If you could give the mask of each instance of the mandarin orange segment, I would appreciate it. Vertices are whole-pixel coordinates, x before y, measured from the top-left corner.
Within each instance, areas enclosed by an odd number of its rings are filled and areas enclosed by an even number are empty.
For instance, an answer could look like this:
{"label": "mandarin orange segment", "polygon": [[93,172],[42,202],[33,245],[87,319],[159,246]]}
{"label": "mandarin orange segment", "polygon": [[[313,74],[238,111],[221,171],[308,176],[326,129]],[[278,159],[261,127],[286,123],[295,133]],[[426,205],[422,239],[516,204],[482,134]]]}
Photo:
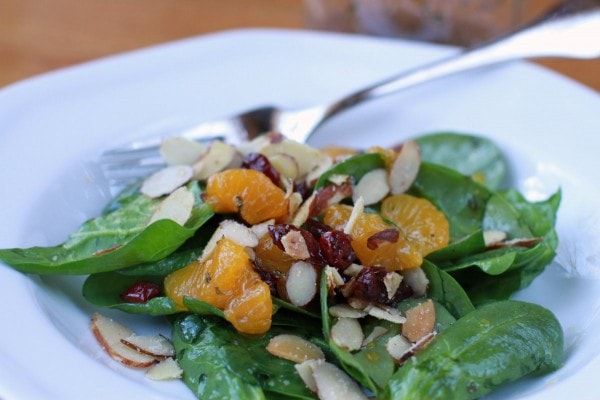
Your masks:
{"label": "mandarin orange segment", "polygon": [[188,296],[207,302],[224,311],[225,317],[230,322],[241,332],[251,334],[258,334],[266,332],[270,327],[273,306],[269,287],[254,270],[244,247],[228,239],[224,238],[219,241],[213,251],[203,263],[195,262],[167,276],[164,283],[166,295],[183,308],[183,297]]}
{"label": "mandarin orange segment", "polygon": [[[362,264],[369,266],[381,265],[385,267],[389,270],[401,270],[419,267],[422,262],[422,254],[401,234],[399,235],[398,240],[394,242],[384,241],[380,242],[375,249],[369,248],[368,242],[370,237],[379,232],[389,229],[394,227],[384,222],[380,215],[365,213],[359,217],[350,234],[352,241],[352,246],[358,258]],[[333,227],[333,228],[343,230],[349,218],[352,211],[352,207],[344,205],[337,204],[327,207],[324,217],[324,223]]]}
{"label": "mandarin orange segment", "polygon": [[385,218],[395,223],[410,243],[414,245],[419,251],[424,256],[447,245],[449,241],[449,224],[445,215],[440,211],[428,200],[405,194],[390,196],[383,200],[381,207],[381,215]]}
{"label": "mandarin orange segment", "polygon": [[259,239],[259,244],[254,248],[255,256],[255,262],[258,267],[265,271],[272,272],[278,272],[284,274],[288,271],[293,263],[297,261],[297,260],[279,248],[273,241],[272,237],[268,233]]}
{"label": "mandarin orange segment", "polygon": [[204,200],[212,206],[216,213],[238,213],[248,224],[256,224],[273,218],[280,219],[286,216],[288,212],[288,199],[285,192],[277,186],[262,172],[250,169],[229,169],[208,177]]}

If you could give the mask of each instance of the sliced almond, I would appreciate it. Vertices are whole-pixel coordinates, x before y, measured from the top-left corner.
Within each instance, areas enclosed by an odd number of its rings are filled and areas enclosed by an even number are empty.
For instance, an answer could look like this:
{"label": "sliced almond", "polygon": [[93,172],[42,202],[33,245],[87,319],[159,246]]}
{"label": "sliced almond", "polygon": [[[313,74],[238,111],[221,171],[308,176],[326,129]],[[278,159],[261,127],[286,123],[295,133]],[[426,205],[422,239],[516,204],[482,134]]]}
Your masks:
{"label": "sliced almond", "polygon": [[180,187],[173,192],[163,200],[157,207],[150,219],[149,224],[162,219],[170,219],[182,226],[185,224],[191,215],[195,200],[192,192],[185,187]]}
{"label": "sliced almond", "polygon": [[327,156],[324,156],[313,169],[309,171],[304,180],[309,184],[311,184],[320,178],[321,175],[328,170],[333,166],[333,159]]}
{"label": "sliced almond", "polygon": [[185,165],[177,165],[164,168],[147,177],[143,182],[140,189],[141,193],[153,198],[160,197],[164,195],[169,194],[186,183],[192,178],[193,172],[192,167]]}
{"label": "sliced almond", "polygon": [[493,243],[487,246],[488,249],[494,249],[510,247],[524,247],[529,248],[533,247],[542,241],[542,238],[514,238],[516,239],[506,240],[499,242]]}
{"label": "sliced almond", "polygon": [[280,153],[276,153],[267,157],[270,163],[279,173],[283,177],[289,179],[293,181],[298,177],[299,173],[299,168],[298,163],[295,158],[288,154]]}
{"label": "sliced almond", "polygon": [[284,139],[282,135],[271,132],[259,136],[248,142],[243,142],[237,146],[238,151],[243,155],[247,155],[251,153],[260,153],[264,147],[273,143],[279,142]]}
{"label": "sliced almond", "polygon": [[223,236],[235,242],[240,245],[248,247],[256,247],[258,244],[258,239],[253,230],[245,225],[233,220],[223,220],[219,225]]}
{"label": "sliced almond", "polygon": [[344,280],[337,269],[330,266],[325,266],[325,272],[327,279],[328,288],[331,293],[337,288],[345,284]]}
{"label": "sliced almond", "polygon": [[432,333],[435,327],[435,308],[431,299],[430,299],[410,309],[405,312],[406,317],[406,321],[402,326],[402,335],[412,342],[416,342],[427,335]]}
{"label": "sliced almond", "polygon": [[410,140],[402,144],[398,154],[391,166],[389,176],[390,191],[394,195],[400,194],[406,192],[410,187],[416,178],[420,167],[421,161],[420,151],[418,145],[415,141]]}
{"label": "sliced almond", "polygon": [[350,216],[344,228],[344,233],[351,234],[358,219],[364,212],[364,202],[361,196],[355,202]]}
{"label": "sliced almond", "polygon": [[397,290],[398,290],[403,279],[402,275],[401,275],[396,272],[388,272],[384,277],[383,282],[386,288],[388,299],[393,299],[396,294]]}
{"label": "sliced almond", "polygon": [[193,165],[194,179],[200,180],[204,180],[216,173],[228,168],[238,167],[241,163],[241,157],[234,147],[221,141],[213,141],[210,145],[207,150]]}
{"label": "sliced almond", "polygon": [[186,165],[191,166],[206,150],[206,146],[200,143],[180,136],[173,136],[171,137],[167,137],[162,140],[159,149],[162,157],[166,164],[171,165]]}
{"label": "sliced almond", "polygon": [[338,367],[328,362],[321,362],[312,364],[313,377],[317,388],[317,394],[320,400],[368,400],[368,398],[357,383]]}
{"label": "sliced almond", "polygon": [[364,267],[363,265],[353,263],[343,271],[343,274],[347,276],[352,277],[356,276]]}
{"label": "sliced almond", "polygon": [[298,177],[302,177],[306,175],[318,166],[326,157],[318,150],[305,144],[286,139],[280,142],[267,144],[259,151],[268,158],[273,155],[278,154],[285,154],[293,158],[296,162],[298,166]]}
{"label": "sliced almond", "polygon": [[353,318],[342,317],[337,320],[331,328],[330,336],[334,343],[343,348],[349,351],[354,351],[361,348],[364,337],[361,325],[357,319]]}
{"label": "sliced almond", "polygon": [[328,179],[328,181],[335,185],[341,185],[349,182],[350,178],[350,175],[342,174],[331,174],[327,179]]}
{"label": "sliced almond", "polygon": [[386,328],[381,326],[375,326],[369,335],[363,340],[362,347],[365,347],[380,337],[384,335],[390,331]]}
{"label": "sliced almond", "polygon": [[371,303],[367,301],[357,297],[351,297],[347,299],[348,306],[349,305],[354,308],[360,310],[365,310],[371,306]]}
{"label": "sliced almond", "polygon": [[295,230],[291,230],[283,236],[280,241],[286,254],[297,260],[304,260],[310,258],[310,253],[304,237],[300,231]]}
{"label": "sliced almond", "polygon": [[152,380],[160,381],[180,379],[183,375],[183,371],[179,365],[174,359],[169,357],[152,366],[146,373],[146,377]]}
{"label": "sliced almond", "polygon": [[406,322],[406,318],[402,314],[400,311],[394,308],[382,305],[374,305],[370,304],[365,310],[369,315],[381,320],[385,320],[393,323],[402,324]]}
{"label": "sliced almond", "polygon": [[91,324],[91,330],[102,348],[114,359],[119,362],[130,367],[137,368],[146,368],[156,363],[157,361],[156,357],[137,351],[123,344],[120,340],[133,336],[134,332],[110,318],[96,312],[92,317]]}
{"label": "sliced almond", "polygon": [[318,389],[315,380],[313,376],[313,368],[317,365],[326,362],[322,359],[317,360],[308,360],[301,363],[295,364],[295,368],[300,377],[303,381],[309,390],[316,393]]}
{"label": "sliced almond", "polygon": [[329,308],[329,314],[334,317],[343,318],[351,318],[358,319],[363,317],[367,315],[366,311],[354,308],[347,304],[341,303],[343,304],[337,304]]}
{"label": "sliced almond", "polygon": [[266,348],[267,351],[271,354],[284,359],[298,363],[301,363],[308,360],[313,360],[324,359],[325,357],[320,347],[305,339],[296,335],[288,334],[281,334],[271,338]]}
{"label": "sliced almond", "polygon": [[268,233],[268,226],[271,225],[275,224],[275,220],[274,219],[270,219],[270,220],[254,225],[253,224],[250,228],[255,235],[259,240]]}
{"label": "sliced almond", "polygon": [[409,352],[413,344],[400,334],[399,334],[392,337],[387,341],[386,345],[386,349],[393,358],[398,361],[402,360],[405,355]]}
{"label": "sliced almond", "polygon": [[289,197],[288,204],[288,220],[293,223],[293,218],[296,214],[303,202],[303,199],[301,194],[297,192],[293,192]]}
{"label": "sliced almond", "polygon": [[121,340],[121,342],[132,349],[145,354],[159,358],[174,357],[175,355],[175,351],[173,345],[168,339],[161,335],[138,335],[134,334]]}
{"label": "sliced almond", "polygon": [[221,228],[217,227],[213,233],[211,237],[205,246],[200,257],[198,259],[199,262],[202,262],[206,260],[216,248],[217,244],[223,237],[223,232]]}
{"label": "sliced almond", "polygon": [[487,230],[483,232],[483,234],[484,242],[486,247],[490,247],[503,241],[507,238],[507,236],[506,232],[497,230]]}
{"label": "sliced almond", "polygon": [[317,273],[314,267],[310,264],[304,261],[298,261],[293,263],[288,272],[285,288],[288,297],[291,303],[301,307],[307,305],[315,296],[317,292]]}
{"label": "sliced almond", "polygon": [[388,175],[386,169],[380,168],[382,169],[375,169],[365,174],[353,188],[352,198],[355,203],[359,197],[362,197],[365,205],[370,205],[375,204],[382,200],[389,193],[390,189],[388,182]]}
{"label": "sliced almond", "polygon": [[429,283],[427,276],[421,268],[414,268],[410,269],[401,271],[405,281],[411,288],[416,296],[423,296],[426,294]]}
{"label": "sliced almond", "polygon": [[299,226],[303,225],[308,219],[310,215],[311,210],[315,202],[316,196],[316,191],[311,196],[303,202],[294,215],[291,222],[292,225]]}

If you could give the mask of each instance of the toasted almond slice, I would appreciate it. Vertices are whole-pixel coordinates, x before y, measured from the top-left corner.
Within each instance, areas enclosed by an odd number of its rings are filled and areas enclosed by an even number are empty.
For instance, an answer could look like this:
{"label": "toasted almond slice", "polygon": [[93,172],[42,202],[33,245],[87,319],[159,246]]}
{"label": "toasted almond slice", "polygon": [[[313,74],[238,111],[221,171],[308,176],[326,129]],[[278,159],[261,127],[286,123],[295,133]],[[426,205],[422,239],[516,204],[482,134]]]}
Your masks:
{"label": "toasted almond slice", "polygon": [[348,400],[368,400],[368,398],[356,382],[353,380],[344,372],[336,366],[327,362],[321,362],[312,364],[313,377],[317,388],[317,393],[320,400],[337,400],[341,399]]}
{"label": "toasted almond slice", "polygon": [[350,297],[347,299],[347,303],[352,307],[359,310],[365,310],[372,305],[371,304],[371,303],[365,300],[361,299],[357,297]]}
{"label": "toasted almond slice", "polygon": [[542,241],[544,239],[537,237],[539,238],[517,238],[494,243],[487,246],[488,249],[493,249],[511,247],[524,247],[529,248],[533,247]]}
{"label": "toasted almond slice", "polygon": [[304,144],[291,140],[286,139],[277,143],[272,143],[268,144],[259,151],[268,158],[273,155],[278,154],[285,154],[293,158],[296,162],[298,166],[298,177],[302,177],[306,175],[318,166],[326,157],[318,150],[305,144]]}
{"label": "toasted almond slice", "polygon": [[333,159],[325,155],[314,168],[308,172],[306,176],[305,181],[310,184],[315,181],[319,179],[322,174],[328,170],[333,166]]}
{"label": "toasted almond slice", "polygon": [[157,207],[147,224],[149,225],[158,220],[165,219],[170,219],[183,226],[190,216],[195,202],[193,193],[185,187],[180,187],[164,199]]}
{"label": "toasted almond slice", "polygon": [[313,194],[303,202],[294,215],[291,224],[296,226],[300,226],[304,224],[308,219],[312,208],[316,198],[316,192],[313,192]]}
{"label": "toasted almond slice", "polygon": [[193,165],[194,179],[204,180],[216,173],[228,168],[236,167],[241,165],[241,157],[234,147],[221,141],[213,141],[207,150]]}
{"label": "toasted almond slice", "polygon": [[206,146],[198,142],[179,136],[173,136],[171,137],[167,137],[162,140],[159,149],[162,157],[166,164],[171,165],[186,165],[191,166],[206,150]]}
{"label": "toasted almond slice", "polygon": [[268,145],[274,142],[278,141],[273,135],[269,134],[266,134],[258,136],[249,142],[243,142],[237,146],[238,151],[245,156],[251,153],[260,153],[263,148]]}
{"label": "toasted almond slice", "polygon": [[205,246],[200,257],[198,259],[199,263],[205,261],[215,249],[219,240],[221,240],[224,236],[222,228],[218,227],[216,228],[211,237]]}
{"label": "toasted almond slice", "polygon": [[267,157],[271,165],[284,177],[293,181],[298,177],[299,173],[299,168],[298,163],[295,158],[288,154],[280,153],[276,153]]}
{"label": "toasted almond slice", "polygon": [[364,267],[363,265],[352,263],[351,265],[346,268],[343,272],[344,275],[352,277],[356,276]]}
{"label": "toasted almond slice", "polygon": [[288,206],[288,219],[291,223],[293,220],[293,216],[297,215],[296,214],[303,202],[303,199],[301,194],[297,192],[293,192],[289,197]]}
{"label": "toasted almond slice", "polygon": [[365,174],[353,188],[352,198],[355,203],[359,197],[362,197],[365,205],[370,205],[375,204],[382,200],[390,192],[390,187],[388,181],[387,171],[383,168],[379,169],[375,169]]}
{"label": "toasted almond slice", "polygon": [[268,226],[271,225],[275,224],[275,220],[274,219],[270,219],[270,220],[254,225],[253,224],[250,228],[258,239],[259,239],[268,234]]}
{"label": "toasted almond slice", "polygon": [[369,335],[363,340],[362,347],[365,347],[380,337],[384,335],[389,331],[387,328],[380,326],[375,326]]}
{"label": "toasted almond slice", "polygon": [[322,359],[317,360],[308,360],[301,363],[295,364],[295,368],[300,377],[303,381],[309,390],[316,393],[318,389],[315,380],[313,376],[313,368],[317,365],[326,362]]}
{"label": "toasted almond slice", "polygon": [[488,230],[483,232],[483,236],[485,245],[487,247],[497,244],[503,241],[507,238],[507,236],[506,232],[497,230]]}
{"label": "toasted almond slice", "polygon": [[331,328],[330,335],[334,343],[343,348],[349,351],[354,351],[361,348],[364,338],[364,334],[361,326],[357,319],[353,318],[342,317],[337,320]]}
{"label": "toasted almond slice", "polygon": [[326,266],[325,269],[325,273],[327,278],[328,288],[332,293],[335,288],[345,285],[343,284],[345,284],[344,280],[336,268],[330,266]]}
{"label": "toasted almond slice", "polygon": [[355,202],[350,216],[344,228],[344,233],[351,234],[352,231],[359,217],[363,214],[364,210],[364,202],[361,196]]}
{"label": "toasted almond slice", "polygon": [[402,326],[402,335],[412,342],[416,342],[423,337],[433,332],[435,325],[435,308],[431,299],[430,299],[410,309],[405,312],[406,317],[406,321]]}
{"label": "toasted almond slice", "polygon": [[288,334],[281,334],[271,338],[266,348],[269,353],[278,357],[298,363],[301,363],[308,360],[313,360],[324,359],[325,357],[320,347],[305,339],[296,335]]}
{"label": "toasted almond slice", "polygon": [[307,305],[315,296],[317,292],[317,273],[314,267],[310,264],[304,261],[298,261],[293,263],[288,272],[285,288],[286,288],[287,295],[291,303],[301,307]]}
{"label": "toasted almond slice", "polygon": [[386,349],[393,358],[398,361],[402,359],[410,350],[413,345],[410,341],[408,341],[405,337],[399,334],[392,337],[387,341],[386,345]]}
{"label": "toasted almond slice", "polygon": [[399,310],[387,306],[381,305],[374,305],[370,304],[365,310],[369,315],[381,320],[384,320],[399,324],[402,324],[406,322],[406,319]]}
{"label": "toasted almond slice", "polygon": [[423,270],[420,268],[414,268],[402,271],[403,278],[405,281],[411,288],[416,296],[423,296],[426,294],[429,283],[429,281]]}
{"label": "toasted almond slice", "polygon": [[389,181],[391,193],[395,195],[406,192],[410,187],[416,178],[420,167],[421,161],[420,151],[418,145],[415,141],[410,140],[402,144],[403,145],[391,166],[389,176]]}
{"label": "toasted almond slice", "polygon": [[350,178],[350,175],[344,174],[332,174],[327,178],[329,182],[333,183],[335,185],[342,185],[349,182]]}
{"label": "toasted almond slice", "polygon": [[96,312],[92,317],[91,324],[91,330],[102,348],[114,359],[119,362],[130,367],[137,368],[146,368],[156,363],[157,361],[156,357],[136,351],[122,343],[121,340],[131,336],[135,333],[134,332],[110,318]]}
{"label": "toasted almond slice", "polygon": [[384,277],[383,282],[387,292],[388,297],[391,301],[395,295],[398,290],[403,279],[402,275],[401,275],[396,272],[388,272]]}
{"label": "toasted almond slice", "polygon": [[367,312],[363,310],[357,309],[347,304],[341,303],[342,304],[337,304],[329,308],[329,314],[334,317],[343,318],[351,318],[358,319],[363,317],[367,315]]}
{"label": "toasted almond slice", "polygon": [[308,247],[304,238],[301,232],[296,230],[291,230],[283,236],[280,241],[286,254],[297,260],[304,260],[310,258],[310,253]]}
{"label": "toasted almond slice", "polygon": [[170,193],[186,183],[192,178],[193,172],[192,167],[185,165],[176,165],[174,166],[169,166],[158,171],[146,178],[143,182],[140,189],[141,193],[153,198],[157,198]]}
{"label": "toasted almond slice", "polygon": [[179,379],[183,376],[183,371],[179,365],[174,359],[169,357],[152,366],[146,373],[146,377],[152,380],[160,381],[169,380]]}
{"label": "toasted almond slice", "polygon": [[121,339],[121,342],[132,349],[145,354],[159,358],[171,357],[175,357],[175,351],[173,345],[168,339],[161,335],[140,335],[132,334],[131,336]]}
{"label": "toasted almond slice", "polygon": [[223,236],[243,246],[250,247],[256,247],[258,244],[258,239],[252,229],[245,225],[233,220],[224,220],[218,225],[221,229]]}

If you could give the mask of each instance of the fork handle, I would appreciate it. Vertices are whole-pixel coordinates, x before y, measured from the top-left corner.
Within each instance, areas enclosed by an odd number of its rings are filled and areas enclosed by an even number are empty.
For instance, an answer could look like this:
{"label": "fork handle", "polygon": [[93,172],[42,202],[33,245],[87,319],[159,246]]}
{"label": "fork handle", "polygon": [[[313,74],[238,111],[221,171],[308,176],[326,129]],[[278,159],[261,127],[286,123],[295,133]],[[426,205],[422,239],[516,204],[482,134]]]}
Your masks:
{"label": "fork handle", "polygon": [[424,66],[416,68],[392,77],[346,96],[326,106],[318,125],[333,116],[359,103],[388,95],[409,87],[460,72],[511,60],[541,57],[592,58],[600,57],[600,0],[567,0],[551,11],[527,26],[506,36],[480,46],[464,50],[458,54]]}

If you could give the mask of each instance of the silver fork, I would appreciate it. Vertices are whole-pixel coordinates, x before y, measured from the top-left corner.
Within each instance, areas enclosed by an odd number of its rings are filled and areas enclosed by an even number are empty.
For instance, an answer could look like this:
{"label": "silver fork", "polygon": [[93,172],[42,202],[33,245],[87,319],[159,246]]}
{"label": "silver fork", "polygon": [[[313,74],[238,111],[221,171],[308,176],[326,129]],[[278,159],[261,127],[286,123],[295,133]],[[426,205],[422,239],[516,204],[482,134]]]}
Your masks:
{"label": "silver fork", "polygon": [[[544,57],[557,57],[589,59],[600,57],[600,0],[566,0],[556,8],[528,26],[486,44],[465,50],[454,56],[399,74],[347,95],[333,102],[297,110],[286,110],[272,106],[261,107],[219,120],[204,122],[177,134],[198,141],[209,141],[219,139],[235,144],[252,139],[266,131],[277,131],[294,140],[305,142],[321,124],[337,114],[363,102],[392,94],[406,88],[460,72],[511,60]],[[121,186],[147,174],[163,165],[158,150],[161,138],[157,137],[135,141],[104,152],[99,159],[100,166],[112,186]]]}

